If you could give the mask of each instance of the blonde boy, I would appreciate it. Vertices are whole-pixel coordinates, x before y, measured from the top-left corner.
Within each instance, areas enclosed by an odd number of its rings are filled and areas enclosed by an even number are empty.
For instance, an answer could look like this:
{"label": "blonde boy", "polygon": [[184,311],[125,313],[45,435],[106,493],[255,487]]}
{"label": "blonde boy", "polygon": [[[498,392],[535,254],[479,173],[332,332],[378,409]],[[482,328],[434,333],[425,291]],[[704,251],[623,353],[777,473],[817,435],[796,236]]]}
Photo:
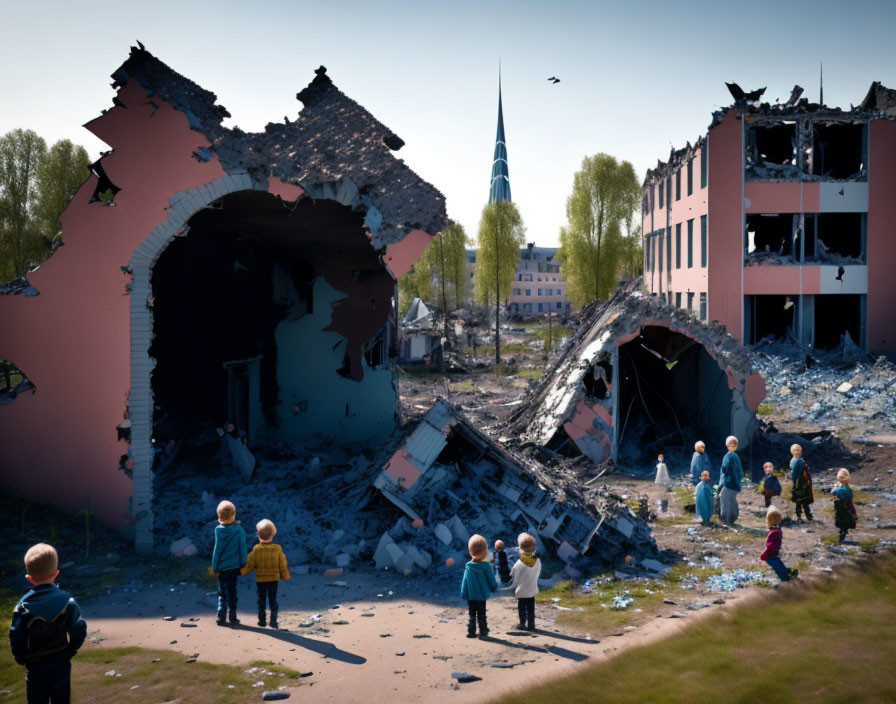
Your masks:
{"label": "blonde boy", "polygon": [[497,584],[493,567],[486,560],[488,553],[488,547],[486,539],[479,534],[475,534],[468,540],[468,549],[472,559],[466,563],[461,588],[461,597],[468,601],[469,618],[467,638],[476,638],[476,627],[478,622],[480,638],[486,638],[489,632],[486,616],[486,601],[492,592],[497,591]]}
{"label": "blonde boy", "polygon": [[247,552],[245,532],[236,520],[236,510],[234,504],[225,500],[218,503],[217,512],[219,524],[215,529],[215,542],[212,557],[212,570],[218,573],[219,589],[218,593],[217,624],[221,626],[225,625],[227,615],[232,626],[240,623],[237,617],[237,578],[246,559]]}
{"label": "blonde boy", "polygon": [[259,543],[254,546],[240,572],[244,576],[255,569],[258,606],[258,626],[266,627],[266,602],[270,609],[270,628],[278,629],[278,609],[277,595],[279,580],[289,581],[290,577],[286,558],[280,546],[271,542],[276,534],[276,526],[268,519],[262,519],[256,526]]}
{"label": "blonde boy", "polygon": [[534,620],[535,616],[535,597],[539,591],[538,581],[541,571],[541,561],[535,554],[536,546],[536,538],[528,533],[521,533],[518,537],[518,544],[520,551],[520,557],[511,570],[513,585],[518,602],[519,628],[531,631],[535,630]]}
{"label": "blonde boy", "polygon": [[58,588],[54,582],[59,573],[57,552],[51,545],[40,543],[31,547],[26,553],[24,559],[27,581],[34,586],[15,606],[9,630],[10,643],[15,662],[26,667],[26,693],[29,704],[41,702],[70,702],[71,659],[82,645],[86,635],[86,624],[74,599],[69,593]]}
{"label": "blonde boy", "polygon": [[793,485],[791,494],[795,507],[796,521],[802,521],[801,513],[805,512],[807,522],[813,520],[810,506],[814,501],[813,486],[811,472],[806,460],[802,458],[803,453],[802,448],[799,444],[793,444],[790,449],[792,457],[790,462],[791,478]]}
{"label": "blonde boy", "polygon": [[781,529],[782,513],[776,506],[770,506],[767,511],[766,517],[769,530],[766,542],[766,547],[759,559],[773,569],[781,582],[788,581],[797,574],[796,569],[791,573],[784,564],[779,555],[782,543],[783,534]]}

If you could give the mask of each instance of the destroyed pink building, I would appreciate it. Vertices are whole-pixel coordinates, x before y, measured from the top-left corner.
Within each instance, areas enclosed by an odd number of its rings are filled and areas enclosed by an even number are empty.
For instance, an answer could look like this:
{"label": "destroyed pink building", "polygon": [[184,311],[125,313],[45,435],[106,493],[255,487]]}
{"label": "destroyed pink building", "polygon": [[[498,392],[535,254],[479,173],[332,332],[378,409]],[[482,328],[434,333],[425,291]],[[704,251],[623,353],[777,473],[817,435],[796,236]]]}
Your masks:
{"label": "destroyed pink building", "polygon": [[707,134],[659,163],[645,178],[642,211],[646,288],[676,307],[694,312],[702,320],[720,321],[740,341],[749,345],[768,337],[791,338],[804,345],[822,349],[852,343],[868,351],[896,356],[896,319],[888,308],[896,295],[896,248],[892,239],[896,205],[891,195],[896,178],[896,93],[875,82],[860,105],[847,111],[801,99],[802,88],[796,86],[788,101],[772,104],[760,102],[764,89],[747,93],[730,83],[734,104],[715,113]]}
{"label": "destroyed pink building", "polygon": [[65,245],[24,281],[2,288],[0,358],[17,366],[36,389],[0,406],[2,483],[17,494],[72,510],[90,509],[105,523],[134,531],[138,550],[153,549],[153,467],[175,456],[186,439],[232,420],[250,445],[314,438],[342,443],[378,442],[395,431],[398,399],[390,361],[397,354],[392,303],[396,280],[410,268],[445,221],[444,197],[390,153],[404,145],[400,138],[337,89],[321,66],[312,82],[296,96],[305,105],[298,117],[251,134],[221,125],[228,114],[212,94],[172,70],[140,46],[114,74],[115,104],[86,127],[110,146],[61,217]]}
{"label": "destroyed pink building", "polygon": [[607,302],[593,302],[582,312],[583,322],[526,401],[509,420],[506,434],[537,450],[544,462],[583,456],[596,463],[612,460],[628,466],[651,467],[658,452],[678,451],[689,460],[695,442],[702,439],[709,449],[720,453],[725,437],[733,434],[741,440],[741,450],[748,450],[757,426],[756,411],[766,392],[765,381],[753,367],[751,355],[719,324],[706,325],[656,297],[639,292],[640,278],[621,287]]}

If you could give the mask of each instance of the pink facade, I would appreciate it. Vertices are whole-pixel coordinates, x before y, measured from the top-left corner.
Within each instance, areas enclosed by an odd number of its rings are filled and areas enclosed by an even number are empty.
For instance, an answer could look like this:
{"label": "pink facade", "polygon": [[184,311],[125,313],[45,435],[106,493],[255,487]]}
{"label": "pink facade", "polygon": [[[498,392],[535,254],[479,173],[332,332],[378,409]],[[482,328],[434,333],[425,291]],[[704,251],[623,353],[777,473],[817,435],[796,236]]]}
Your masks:
{"label": "pink facade", "polygon": [[896,299],[896,241],[896,197],[896,121],[875,120],[870,125],[868,244],[868,285],[869,291],[867,309],[867,343],[870,350],[896,350],[896,315],[893,310]]}
{"label": "pink facade", "polygon": [[535,247],[530,250],[523,250],[511,288],[511,294],[507,300],[507,309],[509,314],[525,317],[545,315],[550,312],[556,315],[564,315],[570,312],[570,303],[567,296],[567,285],[563,278],[561,267],[554,259],[557,249]]}
{"label": "pink facade", "polygon": [[[823,106],[809,106],[805,99],[794,106],[739,104],[716,113],[705,139],[673,154],[671,161],[649,172],[645,180],[642,224],[645,240],[645,285],[649,291],[682,308],[688,307],[688,292],[695,292],[690,308],[697,310],[701,292],[706,298],[706,319],[722,322],[730,333],[745,344],[789,333],[806,346],[833,347],[846,335],[872,352],[896,355],[896,324],[888,308],[896,293],[893,274],[896,256],[891,224],[894,220],[893,184],[896,180],[896,124],[886,115],[864,105],[848,113]],[[701,264],[699,219],[707,216],[707,266],[678,267],[677,225],[694,219],[694,264]],[[689,197],[684,193],[687,163],[699,164],[701,149],[708,150],[706,187],[699,190],[698,169],[694,167],[694,193]],[[681,199],[676,198],[677,179],[681,179]]]}
{"label": "pink facade", "polygon": [[[297,287],[289,289],[299,328],[269,327],[270,344],[284,345],[281,364],[262,372],[277,390],[265,413],[297,415],[312,410],[333,433],[387,436],[395,429],[397,394],[385,351],[367,360],[377,334],[387,326],[396,278],[408,270],[444,221],[444,197],[391,154],[404,143],[335,87],[322,66],[312,84],[298,95],[305,107],[297,118],[253,136],[220,126],[227,110],[215,104],[215,96],[172,70],[140,47],[115,74],[115,104],[86,127],[111,147],[60,217],[65,245],[27,279],[38,295],[0,295],[0,358],[16,365],[37,388],[0,407],[0,441],[5,447],[0,472],[4,487],[21,496],[72,511],[88,508],[103,522],[134,534],[138,551],[153,550],[153,483],[160,360],[150,348],[164,343],[180,358],[178,328],[156,326],[160,306],[154,269],[170,246],[172,252],[198,229],[197,214],[240,212],[241,203],[277,214],[302,212],[283,241],[293,248],[290,260],[277,248],[278,266],[305,262],[315,289],[333,300],[315,318],[297,307]],[[175,278],[166,286],[169,302],[191,283]],[[294,360],[304,354],[320,373],[310,379]],[[298,384],[305,408],[283,399]],[[265,402],[258,389],[245,392],[252,408]],[[209,379],[222,368],[221,360],[208,356]],[[193,270],[199,284],[216,280],[200,267]],[[202,316],[192,300],[172,304]],[[96,196],[111,186],[114,201],[106,204]],[[264,287],[258,288],[263,305],[275,305]],[[340,396],[347,393],[356,402],[351,412]],[[269,435],[288,423],[262,425]],[[228,237],[217,232],[213,251]],[[256,213],[259,229],[269,223]],[[295,337],[302,346],[285,346]],[[196,393],[187,387],[178,398]],[[411,231],[405,222],[422,223]],[[336,397],[335,411],[325,405]],[[203,422],[221,421],[210,414]]]}

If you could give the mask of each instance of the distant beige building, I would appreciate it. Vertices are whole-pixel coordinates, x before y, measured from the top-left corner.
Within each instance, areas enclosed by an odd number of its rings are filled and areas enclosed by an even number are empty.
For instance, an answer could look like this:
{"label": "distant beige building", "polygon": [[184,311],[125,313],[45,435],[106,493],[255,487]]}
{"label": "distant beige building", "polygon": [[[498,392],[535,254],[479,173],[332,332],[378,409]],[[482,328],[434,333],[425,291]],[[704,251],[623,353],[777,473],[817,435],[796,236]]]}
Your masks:
{"label": "distant beige building", "polygon": [[537,247],[530,245],[522,251],[511,294],[507,302],[507,314],[524,317],[538,316],[550,312],[564,315],[570,313],[570,303],[567,296],[567,285],[563,278],[559,262],[555,261],[557,248]]}

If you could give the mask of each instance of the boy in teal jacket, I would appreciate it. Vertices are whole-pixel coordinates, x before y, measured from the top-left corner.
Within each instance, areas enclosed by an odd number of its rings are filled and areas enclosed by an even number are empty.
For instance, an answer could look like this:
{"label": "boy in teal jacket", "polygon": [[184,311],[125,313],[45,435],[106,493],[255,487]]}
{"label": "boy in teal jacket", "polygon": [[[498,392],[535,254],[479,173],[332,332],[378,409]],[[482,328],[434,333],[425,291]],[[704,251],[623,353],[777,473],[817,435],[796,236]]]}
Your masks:
{"label": "boy in teal jacket", "polygon": [[234,504],[229,501],[221,501],[217,508],[219,524],[215,529],[215,542],[212,557],[212,571],[218,573],[219,588],[218,593],[217,624],[222,626],[226,624],[226,618],[229,612],[230,625],[240,624],[236,611],[237,603],[237,578],[240,573],[240,568],[246,563],[247,551],[245,531],[235,520],[236,511]]}
{"label": "boy in teal jacket", "polygon": [[488,553],[487,542],[483,536],[476,534],[469,539],[468,548],[472,559],[466,564],[461,587],[461,597],[468,601],[469,617],[467,638],[476,638],[476,626],[478,621],[480,638],[487,638],[489,631],[486,618],[486,601],[497,588],[493,567],[485,561]]}

